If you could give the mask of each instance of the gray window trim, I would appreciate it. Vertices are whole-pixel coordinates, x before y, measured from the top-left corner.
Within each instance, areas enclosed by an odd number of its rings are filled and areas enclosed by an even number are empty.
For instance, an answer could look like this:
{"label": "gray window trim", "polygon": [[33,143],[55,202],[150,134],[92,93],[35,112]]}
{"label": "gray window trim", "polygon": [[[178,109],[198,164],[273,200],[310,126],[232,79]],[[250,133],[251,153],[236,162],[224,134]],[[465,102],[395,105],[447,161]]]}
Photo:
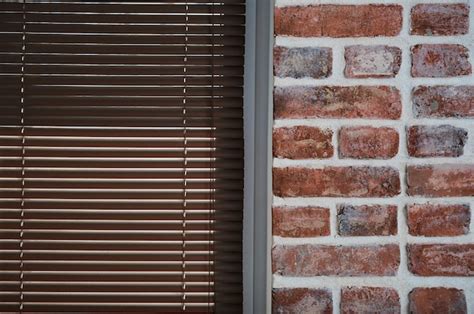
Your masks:
{"label": "gray window trim", "polygon": [[244,312],[248,314],[253,313],[271,313],[271,212],[272,192],[271,169],[272,165],[271,148],[271,133],[273,117],[272,95],[273,85],[272,62],[273,38],[273,0],[247,0],[244,94],[244,136],[245,140],[244,211],[243,258]]}

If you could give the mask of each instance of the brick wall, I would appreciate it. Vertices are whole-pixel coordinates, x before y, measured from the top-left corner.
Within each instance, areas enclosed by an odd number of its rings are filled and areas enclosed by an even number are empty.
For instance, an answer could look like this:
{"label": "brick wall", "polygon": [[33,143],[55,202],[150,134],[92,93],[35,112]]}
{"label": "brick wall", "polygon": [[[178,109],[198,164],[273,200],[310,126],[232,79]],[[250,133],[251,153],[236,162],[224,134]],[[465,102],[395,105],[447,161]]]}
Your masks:
{"label": "brick wall", "polygon": [[474,313],[474,223],[471,217],[474,204],[474,78],[471,70],[474,59],[474,12],[467,1],[399,0],[277,0],[275,9],[273,169],[273,239],[272,260],[273,282],[273,313]]}

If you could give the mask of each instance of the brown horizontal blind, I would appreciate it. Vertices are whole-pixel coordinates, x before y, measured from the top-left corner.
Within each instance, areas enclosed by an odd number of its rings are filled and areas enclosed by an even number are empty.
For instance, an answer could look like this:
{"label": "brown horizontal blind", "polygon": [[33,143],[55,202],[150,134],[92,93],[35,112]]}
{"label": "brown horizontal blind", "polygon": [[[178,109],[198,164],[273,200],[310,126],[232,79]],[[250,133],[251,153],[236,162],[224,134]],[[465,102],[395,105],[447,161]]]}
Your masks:
{"label": "brown horizontal blind", "polygon": [[0,312],[170,312],[241,312],[242,308],[243,84],[245,0],[174,0],[149,2],[105,2],[49,1],[0,2]]}

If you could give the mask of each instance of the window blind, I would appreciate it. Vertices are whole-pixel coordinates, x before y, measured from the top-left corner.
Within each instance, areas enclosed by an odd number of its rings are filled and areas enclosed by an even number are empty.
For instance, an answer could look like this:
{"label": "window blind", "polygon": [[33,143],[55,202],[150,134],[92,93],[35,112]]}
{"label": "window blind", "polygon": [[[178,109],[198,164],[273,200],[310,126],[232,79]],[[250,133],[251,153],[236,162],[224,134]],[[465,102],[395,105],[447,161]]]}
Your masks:
{"label": "window blind", "polygon": [[0,2],[0,312],[167,312],[242,312],[243,106],[243,81],[245,14],[245,0],[174,0],[149,2],[22,1]]}

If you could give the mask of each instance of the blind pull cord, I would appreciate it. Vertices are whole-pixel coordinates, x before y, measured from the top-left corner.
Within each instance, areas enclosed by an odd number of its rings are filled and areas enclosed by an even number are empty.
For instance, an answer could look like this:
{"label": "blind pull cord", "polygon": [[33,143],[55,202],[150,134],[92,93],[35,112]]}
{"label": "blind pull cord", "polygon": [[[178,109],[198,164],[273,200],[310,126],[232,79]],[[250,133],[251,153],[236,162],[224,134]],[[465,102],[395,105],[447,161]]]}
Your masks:
{"label": "blind pull cord", "polygon": [[186,0],[185,15],[185,35],[184,50],[184,54],[183,81],[183,129],[184,151],[184,177],[183,206],[182,229],[182,288],[183,292],[182,299],[182,311],[186,311],[186,224],[187,194],[187,118],[186,104],[187,90],[187,77],[188,45],[188,34],[189,30],[188,23],[189,18],[188,15],[189,6]]}
{"label": "blind pull cord", "polygon": [[209,245],[208,268],[208,312],[212,312],[211,303],[212,305],[214,300],[211,294],[212,290],[211,283],[215,283],[215,279],[211,278],[211,274],[214,270],[213,266],[214,266],[213,262],[215,258],[214,253],[211,254],[214,248],[213,233],[214,227],[214,197],[215,199],[214,190],[214,171],[213,173],[214,163],[215,136],[214,127],[214,98],[215,76],[214,58],[215,58],[215,36],[214,32],[215,22],[215,2],[213,1],[211,5],[211,102],[210,100],[211,109],[210,116],[211,114],[210,143],[210,162],[209,169],[210,173],[209,190],[209,228],[208,241]]}
{"label": "blind pull cord", "polygon": [[25,190],[25,123],[24,118],[25,114],[24,101],[24,88],[25,84],[24,80],[25,66],[26,38],[26,7],[25,0],[23,0],[22,7],[23,12],[22,35],[21,73],[20,104],[21,140],[21,192],[20,215],[20,228],[19,241],[20,255],[19,253],[20,261],[20,303],[19,308],[20,314],[23,310],[24,306],[24,274],[23,270],[24,266],[23,259],[24,255],[23,248],[24,224]]}

